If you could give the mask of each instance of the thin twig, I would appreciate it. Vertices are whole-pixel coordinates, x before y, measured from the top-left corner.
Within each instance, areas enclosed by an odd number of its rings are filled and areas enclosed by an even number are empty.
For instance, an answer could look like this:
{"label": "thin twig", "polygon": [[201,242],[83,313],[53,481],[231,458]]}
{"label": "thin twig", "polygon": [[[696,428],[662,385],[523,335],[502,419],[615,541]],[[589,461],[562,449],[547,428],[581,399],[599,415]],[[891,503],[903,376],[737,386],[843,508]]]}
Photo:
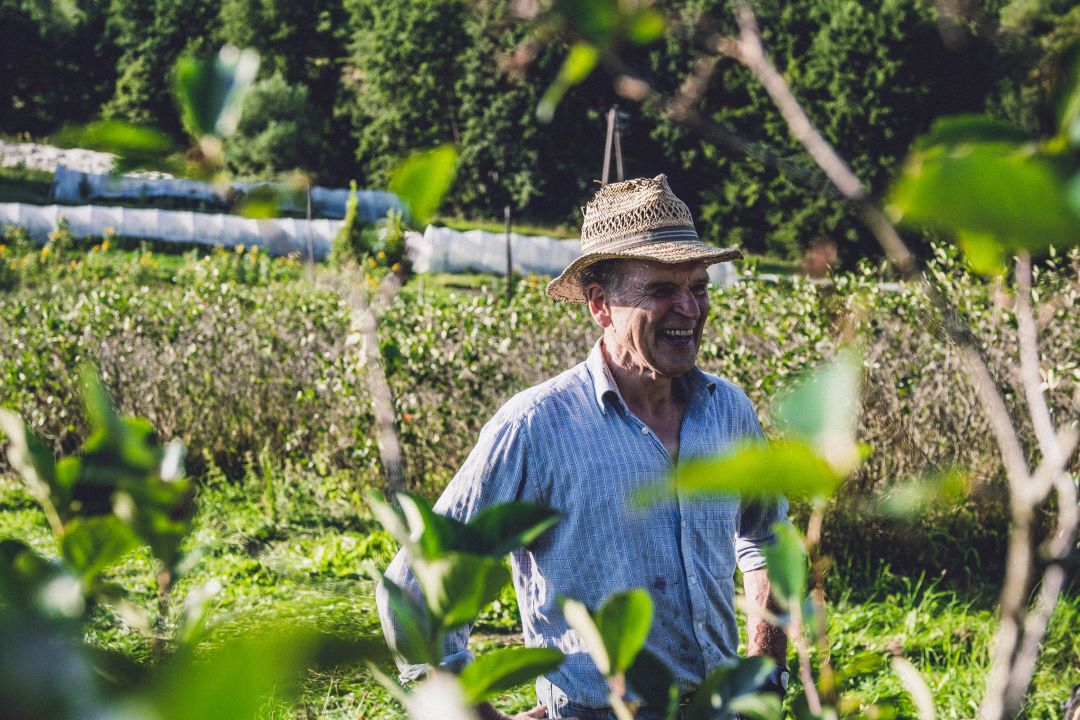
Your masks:
{"label": "thin twig", "polygon": [[[1035,436],[1042,454],[1055,468],[1063,465],[1062,455],[1048,405],[1042,389],[1036,324],[1031,305],[1032,279],[1032,266],[1030,254],[1022,252],[1017,256],[1015,272],[1017,285],[1015,309],[1018,328],[1018,338],[1021,382],[1024,390]],[[1038,501],[1051,489],[1048,482],[1045,489],[1032,489],[1035,494],[1032,501]]]}
{"label": "thin twig", "polygon": [[386,496],[392,499],[405,488],[404,477],[404,456],[396,433],[393,394],[386,377],[381,355],[377,330],[378,318],[386,309],[401,286],[401,282],[395,273],[388,274],[380,284],[373,300],[369,296],[358,273],[346,273],[334,283],[339,291],[348,301],[350,309],[350,324],[352,332],[361,339],[362,362],[366,370],[365,379],[371,399],[375,425],[375,435],[386,482]]}

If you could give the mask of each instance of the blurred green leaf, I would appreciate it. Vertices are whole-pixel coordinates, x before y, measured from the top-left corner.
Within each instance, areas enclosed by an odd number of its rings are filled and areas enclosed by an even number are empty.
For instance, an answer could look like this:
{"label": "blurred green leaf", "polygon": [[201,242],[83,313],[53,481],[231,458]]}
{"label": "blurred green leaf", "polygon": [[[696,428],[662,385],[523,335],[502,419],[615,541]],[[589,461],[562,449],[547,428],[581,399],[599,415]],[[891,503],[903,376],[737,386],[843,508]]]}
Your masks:
{"label": "blurred green leaf", "polygon": [[648,44],[662,37],[666,28],[666,22],[663,15],[658,11],[652,8],[643,8],[633,16],[629,24],[628,36],[631,41],[638,44]]}
{"label": "blurred green leaf", "polygon": [[109,713],[100,696],[96,673],[86,661],[87,647],[81,644],[74,633],[58,632],[53,625],[14,611],[11,607],[0,604],[0,716],[14,720],[84,720],[90,718],[117,717],[120,713]]}
{"label": "blurred green leaf", "polygon": [[552,648],[535,648],[514,647],[500,649],[482,656],[462,670],[459,676],[468,703],[477,704],[497,694],[511,689],[520,684],[535,679],[538,675],[555,670],[564,660],[564,653]]}
{"label": "blurred green leaf", "polygon": [[839,683],[878,671],[885,665],[885,658],[881,653],[869,652],[863,652],[842,663],[837,662],[837,682]]}
{"label": "blurred green leaf", "polygon": [[617,0],[554,0],[554,10],[564,18],[574,31],[594,43],[604,46],[610,45],[614,39],[614,35],[622,20],[623,9]]}
{"label": "blurred green leaf", "polygon": [[1080,216],[1066,202],[1064,182],[1052,165],[1025,146],[1011,146],[994,143],[951,146],[936,145],[911,154],[905,164],[903,173],[891,190],[889,210],[895,219],[908,223],[925,224],[953,232],[968,232],[993,237],[1007,250],[1041,251],[1052,245],[1067,248],[1080,240]]}
{"label": "blurred green leaf", "polygon": [[486,508],[480,511],[468,525],[484,545],[484,552],[495,557],[502,557],[517,548],[528,545],[559,522],[560,515],[557,511],[538,505],[526,503],[503,503]]}
{"label": "blurred green leaf", "polygon": [[962,230],[957,232],[957,242],[972,270],[982,275],[991,277],[1000,275],[1005,269],[1006,254],[1004,248],[993,235]]}
{"label": "blurred green leaf", "polygon": [[255,219],[264,219],[277,217],[281,214],[279,209],[282,203],[283,193],[275,187],[268,185],[259,185],[248,191],[236,206],[236,213],[245,217]]}
{"label": "blurred green leaf", "polygon": [[638,505],[647,505],[659,500],[682,494],[730,495],[739,494],[745,497],[768,497],[782,494],[790,498],[818,498],[830,496],[843,479],[817,453],[804,442],[793,440],[785,440],[771,443],[753,441],[742,443],[723,455],[713,458],[689,460],[676,466],[673,479],[665,484],[646,488],[635,493],[634,500]]}
{"label": "blurred green leaf", "polygon": [[606,676],[610,676],[612,664],[604,639],[592,615],[584,604],[573,599],[561,598],[560,605],[564,616],[567,622],[582,642],[583,647],[593,660],[600,672]]}
{"label": "blurred green leaf", "polygon": [[633,663],[626,671],[626,680],[630,689],[642,698],[644,706],[666,718],[677,710],[680,694],[680,688],[673,674],[666,664],[647,649],[642,649],[637,655]]}
{"label": "blurred green leaf", "polygon": [[900,518],[908,518],[921,513],[929,507],[944,508],[954,506],[965,497],[967,490],[967,474],[958,469],[951,469],[946,471],[907,481],[892,488],[884,498],[879,501],[878,506],[883,515]]}
{"label": "blurred green leaf", "polygon": [[264,717],[268,703],[275,699],[285,701],[295,697],[308,670],[384,656],[384,643],[373,638],[341,638],[321,634],[307,627],[281,622],[249,630],[242,638],[230,640],[208,652],[183,651],[161,666],[155,681],[140,701],[148,705],[158,720],[187,720],[191,718],[206,720],[237,720]]}
{"label": "blurred green leaf", "polygon": [[69,621],[81,618],[86,608],[86,602],[79,580],[58,562],[43,558],[22,541],[10,539],[0,540],[0,596],[6,604],[32,617],[39,617],[54,620]]}
{"label": "blurred green leaf", "polygon": [[762,705],[748,703],[746,699],[756,694],[758,689],[768,676],[775,663],[767,657],[738,658],[734,664],[718,668],[709,673],[694,694],[683,715],[684,720],[723,720],[734,718],[740,707],[756,710]]}
{"label": "blurred green leaf", "polygon": [[497,597],[501,589],[510,579],[509,571],[500,559],[464,553],[455,553],[435,560],[414,559],[412,569],[422,589],[430,611],[442,629],[449,629],[474,621],[481,609]]}
{"label": "blurred green leaf", "polygon": [[569,89],[583,81],[594,70],[599,58],[599,52],[595,46],[584,42],[578,42],[571,47],[563,63],[557,76],[547,88],[538,105],[536,113],[538,120],[542,123],[549,123],[553,118],[555,110]]}
{"label": "blurred green leaf", "polygon": [[259,54],[251,49],[241,50],[226,44],[214,58],[199,58],[191,55],[185,56],[178,60],[175,71],[174,92],[180,107],[182,121],[186,130],[197,139],[209,135],[224,137],[233,134],[239,121],[241,101],[255,79],[259,66]]}
{"label": "blurred green leaf", "polygon": [[427,151],[414,153],[395,169],[391,175],[389,190],[401,198],[408,210],[412,224],[423,227],[437,210],[450,186],[456,173],[458,158],[456,149],[451,145],[444,145]]}
{"label": "blurred green leaf", "polygon": [[28,490],[40,504],[52,507],[58,503],[57,496],[63,497],[62,488],[57,487],[55,459],[51,451],[37,436],[30,427],[24,424],[20,416],[5,408],[0,408],[0,428],[8,439],[7,456],[12,468],[19,474]]}
{"label": "blurred green leaf", "polygon": [[437,654],[438,650],[435,646],[436,629],[431,626],[430,617],[425,608],[420,607],[392,581],[384,577],[381,581],[388,597],[390,610],[394,617],[400,630],[394,650],[409,663],[420,664],[435,664],[440,659]]}
{"label": "blurred green leaf", "polygon": [[122,521],[114,516],[101,516],[89,518],[75,518],[66,526],[60,541],[61,553],[66,563],[81,576],[84,587],[92,583],[103,570],[119,561],[140,543],[134,533]]}
{"label": "blurred green leaf", "polygon": [[805,594],[807,574],[807,560],[805,544],[799,532],[789,522],[778,522],[772,528],[776,536],[776,542],[764,548],[767,570],[773,595],[783,607],[788,608],[800,605]]}
{"label": "blurred green leaf", "polygon": [[952,148],[963,145],[1000,143],[1010,148],[1032,140],[1031,136],[1012,125],[984,115],[961,115],[941,118],[935,121],[927,134],[917,139],[915,147],[921,150],[928,150],[936,146]]}
{"label": "blurred green leaf", "polygon": [[467,525],[455,519],[435,513],[430,504],[421,498],[410,493],[399,493],[398,498],[405,520],[411,541],[415,543],[422,557],[430,560],[438,558],[455,551],[462,551],[477,554],[482,554],[479,542]]}
{"label": "blurred green leaf", "polygon": [[598,610],[595,616],[595,621],[602,637],[610,664],[609,674],[617,674],[625,672],[633,663],[638,653],[643,648],[652,623],[653,603],[647,591],[639,588],[615,594],[609,597]]}
{"label": "blurred green leaf", "polygon": [[376,519],[386,531],[390,533],[407,552],[411,556],[416,556],[419,552],[409,530],[402,517],[378,492],[368,491],[364,496],[367,505]]}
{"label": "blurred green leaf", "polygon": [[855,436],[861,403],[862,364],[858,354],[850,349],[841,352],[833,359],[805,373],[782,399],[774,414],[779,424],[788,432],[808,441],[839,475],[846,475],[856,468],[860,458]]}
{"label": "blurred green leaf", "polygon": [[748,720],[781,720],[782,702],[779,697],[771,693],[751,694],[738,696],[731,700],[729,707],[737,718]]}
{"label": "blurred green leaf", "polygon": [[[1066,190],[1066,200],[1074,213],[1080,214],[1080,172],[1077,172],[1069,181]],[[1077,132],[1080,133],[1080,119],[1077,122]],[[1078,139],[1077,144],[1080,145],[1080,139]]]}
{"label": "blurred green leaf", "polygon": [[84,126],[68,126],[57,135],[55,142],[62,147],[77,147],[111,153],[117,156],[116,170],[121,171],[136,166],[172,169],[172,165],[166,161],[166,157],[178,151],[171,138],[156,128],[131,124],[123,121],[110,120],[91,123]]}
{"label": "blurred green leaf", "polygon": [[186,478],[167,482],[153,474],[121,484],[114,496],[114,512],[135,531],[167,569],[173,570],[179,561],[181,545],[191,530],[195,510],[194,489]]}

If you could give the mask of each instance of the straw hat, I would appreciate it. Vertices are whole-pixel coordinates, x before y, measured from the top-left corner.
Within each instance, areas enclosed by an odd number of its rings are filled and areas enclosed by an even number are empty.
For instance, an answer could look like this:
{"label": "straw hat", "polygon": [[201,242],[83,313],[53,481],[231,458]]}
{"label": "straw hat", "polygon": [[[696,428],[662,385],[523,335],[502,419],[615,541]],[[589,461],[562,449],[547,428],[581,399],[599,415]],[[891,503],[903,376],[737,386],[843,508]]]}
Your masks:
{"label": "straw hat", "polygon": [[672,193],[664,174],[651,179],[639,178],[604,186],[586,206],[581,234],[581,255],[547,286],[547,295],[557,301],[575,303],[587,302],[581,286],[581,274],[589,266],[602,260],[618,258],[648,260],[672,264],[695,261],[710,264],[741,258],[741,251],[733,248],[724,249],[702,243],[695,229],[692,217],[686,205]]}

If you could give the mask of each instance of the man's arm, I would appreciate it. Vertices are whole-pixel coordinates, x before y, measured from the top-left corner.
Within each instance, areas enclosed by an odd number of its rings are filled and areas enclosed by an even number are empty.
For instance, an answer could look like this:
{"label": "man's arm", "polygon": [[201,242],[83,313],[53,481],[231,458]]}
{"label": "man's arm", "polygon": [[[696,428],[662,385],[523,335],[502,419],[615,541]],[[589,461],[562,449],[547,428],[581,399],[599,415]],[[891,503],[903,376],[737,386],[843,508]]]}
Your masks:
{"label": "man's arm", "polygon": [[765,567],[747,572],[743,574],[745,596],[748,602],[747,635],[747,656],[769,656],[780,666],[787,666],[787,637],[784,630],[766,621],[760,609],[763,608],[774,615],[782,611],[772,596],[770,583]]}

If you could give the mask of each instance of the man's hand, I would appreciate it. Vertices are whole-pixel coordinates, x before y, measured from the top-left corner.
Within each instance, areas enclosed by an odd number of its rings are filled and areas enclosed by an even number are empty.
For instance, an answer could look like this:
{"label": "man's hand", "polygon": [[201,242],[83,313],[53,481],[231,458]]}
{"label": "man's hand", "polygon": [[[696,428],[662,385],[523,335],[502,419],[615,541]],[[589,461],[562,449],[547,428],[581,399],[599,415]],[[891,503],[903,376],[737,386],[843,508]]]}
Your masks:
{"label": "man's hand", "polygon": [[754,610],[761,608],[775,614],[783,611],[771,596],[771,587],[766,570],[763,568],[743,573],[744,589],[749,608],[747,622],[747,656],[770,656],[781,668],[787,665],[787,637],[783,629],[775,626],[765,620],[762,613]]}

